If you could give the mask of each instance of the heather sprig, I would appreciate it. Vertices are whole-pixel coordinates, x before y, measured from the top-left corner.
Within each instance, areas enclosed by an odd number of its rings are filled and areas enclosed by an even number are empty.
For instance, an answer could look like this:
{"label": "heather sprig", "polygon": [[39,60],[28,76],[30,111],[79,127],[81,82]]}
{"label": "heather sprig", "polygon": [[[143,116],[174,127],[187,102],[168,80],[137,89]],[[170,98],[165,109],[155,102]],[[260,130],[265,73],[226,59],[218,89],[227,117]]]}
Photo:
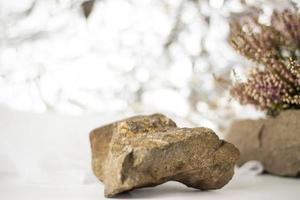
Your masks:
{"label": "heather sprig", "polygon": [[250,104],[254,105],[261,110],[266,110],[268,114],[273,114],[283,109],[293,108],[300,109],[300,66],[299,62],[300,58],[300,17],[294,10],[285,10],[281,12],[274,11],[270,21],[270,25],[266,25],[259,22],[256,16],[253,16],[241,19],[231,18],[231,30],[229,40],[232,47],[245,57],[251,60],[255,64],[248,76],[246,82],[238,82],[234,84],[230,91],[231,95],[237,99],[242,104]]}

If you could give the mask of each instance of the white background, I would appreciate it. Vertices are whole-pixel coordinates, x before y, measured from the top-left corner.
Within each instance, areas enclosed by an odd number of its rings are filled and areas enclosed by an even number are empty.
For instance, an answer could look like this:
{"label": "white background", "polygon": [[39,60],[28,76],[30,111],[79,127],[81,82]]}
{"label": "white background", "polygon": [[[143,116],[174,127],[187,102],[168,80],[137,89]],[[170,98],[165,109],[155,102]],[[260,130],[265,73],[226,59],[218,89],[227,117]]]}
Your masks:
{"label": "white background", "polygon": [[[84,19],[80,5],[84,0],[12,0],[8,1],[0,0],[0,200],[67,199],[103,199],[103,185],[96,180],[90,169],[90,150],[88,136],[90,130],[105,123],[140,113],[162,112],[175,119],[180,126],[203,126],[211,128],[222,137],[230,121],[238,117],[257,117],[263,115],[250,107],[241,107],[228,96],[228,90],[216,82],[212,75],[230,79],[232,69],[236,69],[242,79],[245,63],[229,46],[226,40],[229,29],[227,19],[229,12],[239,12],[244,10],[239,0],[203,0],[199,1],[177,0],[98,0],[88,20]],[[258,176],[237,172],[236,177],[220,191],[202,192],[189,189],[178,183],[169,183],[153,188],[139,190],[120,196],[120,198],[191,199],[300,199],[300,179],[274,177],[266,175]],[[283,7],[283,1],[270,1],[246,0],[251,5],[259,5],[264,12],[259,19],[266,22],[274,6]],[[178,18],[180,19],[179,33],[176,41],[166,50],[164,46]]]}

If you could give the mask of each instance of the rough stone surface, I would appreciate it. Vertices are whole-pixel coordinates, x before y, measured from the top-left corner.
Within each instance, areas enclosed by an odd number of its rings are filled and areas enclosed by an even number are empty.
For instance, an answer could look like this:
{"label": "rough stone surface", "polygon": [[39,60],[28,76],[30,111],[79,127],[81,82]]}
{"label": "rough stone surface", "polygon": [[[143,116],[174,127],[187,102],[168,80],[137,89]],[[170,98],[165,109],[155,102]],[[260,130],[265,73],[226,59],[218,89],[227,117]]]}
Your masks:
{"label": "rough stone surface", "polygon": [[258,160],[263,164],[265,171],[276,175],[285,176],[300,176],[300,110],[287,110],[282,112],[274,118],[261,119],[257,120],[243,120],[234,122],[228,131],[227,140],[235,145],[239,148],[241,155],[238,164],[243,164],[250,160]]}
{"label": "rough stone surface", "polygon": [[90,139],[92,151],[92,168],[94,173],[105,185],[105,196],[109,197],[122,192],[132,190],[136,188],[158,185],[170,180],[179,181],[187,186],[205,190],[212,189],[217,189],[222,187],[229,182],[233,175],[235,162],[238,160],[239,152],[233,145],[219,139],[212,130],[205,128],[177,128],[175,123],[170,119],[160,114],[145,116],[138,116],[130,118],[97,128],[90,133]]}

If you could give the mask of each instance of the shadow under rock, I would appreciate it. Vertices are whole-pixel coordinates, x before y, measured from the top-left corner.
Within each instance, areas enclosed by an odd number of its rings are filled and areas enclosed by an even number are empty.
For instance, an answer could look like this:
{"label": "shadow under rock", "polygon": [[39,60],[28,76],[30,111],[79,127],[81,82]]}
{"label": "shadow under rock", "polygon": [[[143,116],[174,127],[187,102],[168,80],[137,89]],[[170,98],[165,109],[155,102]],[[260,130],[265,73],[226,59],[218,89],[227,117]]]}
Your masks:
{"label": "shadow under rock", "polygon": [[197,189],[191,188],[188,187],[178,182],[172,181],[165,183],[164,184],[153,187],[148,187],[137,189],[119,194],[113,197],[115,199],[129,199],[127,198],[134,199],[140,199],[161,198],[166,197],[170,198],[178,196],[187,195],[189,196],[194,195],[204,194],[211,193],[215,193],[215,191],[202,191]]}

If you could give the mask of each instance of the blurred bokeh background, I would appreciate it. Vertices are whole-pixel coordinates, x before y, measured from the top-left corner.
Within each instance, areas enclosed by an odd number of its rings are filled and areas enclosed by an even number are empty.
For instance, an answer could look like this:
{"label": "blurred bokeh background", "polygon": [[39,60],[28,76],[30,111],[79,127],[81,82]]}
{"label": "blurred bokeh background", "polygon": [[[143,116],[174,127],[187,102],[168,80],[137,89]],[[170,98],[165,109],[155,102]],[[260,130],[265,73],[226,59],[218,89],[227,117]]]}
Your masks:
{"label": "blurred bokeh background", "polygon": [[234,51],[227,42],[229,27],[228,19],[231,13],[246,13],[256,7],[261,12],[259,21],[267,23],[274,7],[299,6],[299,1],[218,0],[33,0],[0,0],[0,181],[23,180],[38,183],[50,183],[55,186],[87,183],[95,181],[90,169],[90,150],[88,136],[90,130],[105,123],[136,114],[160,112],[175,119],[182,126],[205,126],[213,129],[222,137],[231,120],[246,117],[254,118],[265,115],[250,106],[241,106],[229,96],[228,88],[232,81],[245,79],[246,66],[252,66]]}
{"label": "blurred bokeh background", "polygon": [[[244,74],[243,59],[227,44],[227,36],[229,31],[228,18],[231,13],[247,12],[251,7],[258,6],[262,12],[260,19],[266,22],[274,6],[283,6],[287,1],[227,0],[162,0],[158,1],[142,0],[93,0],[89,1],[77,0],[14,0],[8,1],[0,0],[0,103],[14,109],[39,113],[46,112],[64,113],[70,115],[80,115],[88,113],[97,113],[103,115],[127,116],[142,113],[162,112],[185,121],[191,125],[202,125],[222,132],[234,117],[254,117],[262,114],[249,107],[242,107],[228,96],[227,86],[234,79],[232,69],[242,80]],[[296,1],[290,1],[297,5]]]}

